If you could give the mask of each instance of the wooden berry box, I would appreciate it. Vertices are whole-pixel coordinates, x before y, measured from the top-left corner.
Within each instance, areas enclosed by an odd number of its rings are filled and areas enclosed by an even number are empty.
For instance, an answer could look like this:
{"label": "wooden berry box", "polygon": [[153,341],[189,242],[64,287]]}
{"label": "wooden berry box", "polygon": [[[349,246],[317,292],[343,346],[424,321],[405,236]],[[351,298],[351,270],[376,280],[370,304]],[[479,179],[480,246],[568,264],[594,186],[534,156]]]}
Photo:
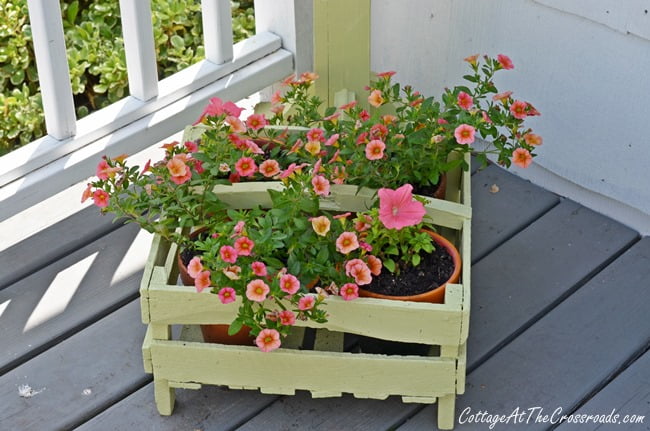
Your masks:
{"label": "wooden berry box", "polygon": [[[336,397],[348,392],[359,398],[384,399],[390,395],[401,396],[404,402],[438,403],[438,427],[451,430],[454,424],[456,394],[464,393],[470,304],[470,245],[471,217],[469,172],[461,172],[448,180],[448,197],[457,202],[431,199],[426,207],[441,232],[456,244],[464,261],[460,284],[448,285],[444,305],[362,298],[350,302],[331,296],[327,301],[328,322],[324,324],[301,321],[280,349],[265,354],[253,346],[230,346],[202,342],[197,324],[230,323],[235,317],[239,304],[222,305],[217,296],[205,291],[198,294],[193,287],[177,285],[176,247],[155,236],[140,288],[142,319],[148,328],[143,345],[144,370],[153,375],[157,408],[162,415],[170,415],[173,409],[175,388],[200,389],[203,384],[258,390],[264,393],[291,395],[297,390],[309,390],[313,397]],[[394,355],[346,352],[344,339],[363,336],[406,343],[417,343],[430,346],[426,355]],[[240,208],[268,203],[267,183],[240,183],[215,190],[222,200]],[[341,186],[333,189],[332,198],[322,202],[324,208],[351,211],[363,210],[374,193],[366,190],[358,194],[355,187]],[[172,337],[172,325],[183,328],[179,336]]]}

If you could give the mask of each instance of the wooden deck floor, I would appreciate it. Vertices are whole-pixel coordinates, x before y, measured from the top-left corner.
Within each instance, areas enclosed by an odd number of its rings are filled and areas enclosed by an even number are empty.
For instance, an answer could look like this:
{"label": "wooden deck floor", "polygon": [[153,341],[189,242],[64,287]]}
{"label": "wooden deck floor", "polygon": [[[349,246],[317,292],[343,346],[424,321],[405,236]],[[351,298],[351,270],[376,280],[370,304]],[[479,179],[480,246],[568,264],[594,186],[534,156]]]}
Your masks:
{"label": "wooden deck floor", "polygon": [[[497,168],[492,166],[473,175],[472,311],[468,352],[467,392],[457,400],[456,429],[490,429],[487,421],[495,415],[511,416],[508,424],[497,424],[493,429],[650,430],[650,240],[610,219],[539,188]],[[151,237],[134,226],[117,226],[91,208],[67,216],[33,235],[25,218],[24,235],[16,231],[22,220],[0,224],[0,237],[20,239],[6,242],[0,256],[0,430],[396,430],[403,431],[436,429],[435,406],[405,404],[393,397],[383,401],[343,398],[313,399],[306,393],[288,397],[210,387],[198,391],[177,389],[176,410],[171,417],[159,417],[154,404],[151,377],[143,372],[140,347],[146,327],[140,322],[138,288]],[[560,408],[562,413],[609,415],[614,410],[622,423],[627,415],[646,416],[641,424],[554,424],[549,422]],[[31,398],[18,396],[22,384],[32,388]],[[48,204],[53,211],[65,204],[56,200]],[[493,183],[499,186],[499,193],[490,193]]]}

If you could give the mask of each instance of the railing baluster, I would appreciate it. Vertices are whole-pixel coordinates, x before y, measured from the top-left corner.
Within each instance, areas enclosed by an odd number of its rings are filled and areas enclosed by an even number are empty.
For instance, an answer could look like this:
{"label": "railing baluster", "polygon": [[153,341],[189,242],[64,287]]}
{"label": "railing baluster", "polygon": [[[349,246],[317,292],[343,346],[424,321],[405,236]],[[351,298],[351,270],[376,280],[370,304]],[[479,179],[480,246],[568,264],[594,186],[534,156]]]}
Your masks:
{"label": "railing baluster", "polygon": [[60,5],[58,0],[28,0],[28,7],[40,86],[47,130],[48,134],[59,141],[75,135],[76,131],[76,118],[66,51]]}
{"label": "railing baluster", "polygon": [[153,32],[151,9],[150,1],[138,0],[120,0],[120,9],[126,58],[130,94],[138,99],[145,101],[158,95],[158,77]]}
{"label": "railing baluster", "polygon": [[206,59],[216,64],[223,64],[233,59],[233,47],[232,24],[230,0],[202,0],[202,17],[204,42]]}

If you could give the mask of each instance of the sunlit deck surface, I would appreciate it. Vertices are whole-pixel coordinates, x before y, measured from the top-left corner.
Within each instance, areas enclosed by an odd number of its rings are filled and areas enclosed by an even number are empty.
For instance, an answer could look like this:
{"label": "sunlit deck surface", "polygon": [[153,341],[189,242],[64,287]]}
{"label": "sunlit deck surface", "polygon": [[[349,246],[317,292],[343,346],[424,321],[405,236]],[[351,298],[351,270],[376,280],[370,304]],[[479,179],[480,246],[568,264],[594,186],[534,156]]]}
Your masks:
{"label": "sunlit deck surface", "polygon": [[[3,245],[0,256],[0,430],[401,430],[436,429],[436,405],[405,404],[395,396],[382,401],[349,397],[314,399],[305,391],[291,397],[205,386],[199,391],[178,389],[174,415],[161,417],[155,408],[152,379],[143,371],[141,348],[146,326],[141,323],[137,289],[152,237],[132,225],[120,226],[99,215],[97,209],[78,206],[80,189],[44,203],[36,215],[0,223]],[[526,412],[517,424],[498,424],[494,429],[553,429],[558,426],[538,419],[562,409],[562,414],[579,413],[606,415],[615,410],[622,422],[625,415],[646,415],[643,424],[602,424],[562,425],[558,429],[650,430],[650,239],[603,215],[542,189],[494,166],[473,173],[472,301],[466,393],[456,400],[456,429],[488,429],[489,423],[470,423],[471,414],[508,415]],[[47,220],[64,207],[71,213],[34,234],[32,220]],[[31,398],[18,396],[22,384],[32,388]]]}

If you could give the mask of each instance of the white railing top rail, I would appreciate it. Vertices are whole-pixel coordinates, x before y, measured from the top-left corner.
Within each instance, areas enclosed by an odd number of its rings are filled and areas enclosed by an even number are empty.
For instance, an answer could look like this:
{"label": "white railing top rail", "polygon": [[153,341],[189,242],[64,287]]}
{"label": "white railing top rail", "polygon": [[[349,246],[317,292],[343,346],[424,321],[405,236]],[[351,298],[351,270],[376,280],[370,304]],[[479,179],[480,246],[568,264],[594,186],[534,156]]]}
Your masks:
{"label": "white railing top rail", "polygon": [[162,80],[158,81],[151,15],[150,1],[119,0],[127,65],[130,95],[115,103],[80,120],[76,120],[67,61],[59,0],[28,0],[38,70],[48,135],[0,158],[0,221],[9,217],[91,175],[101,155],[115,156],[124,153],[133,154],[171,135],[196,119],[211,97],[235,100],[242,99],[284,78],[295,70],[294,64],[299,65],[298,71],[311,69],[311,44],[297,41],[311,38],[311,28],[304,23],[311,23],[312,2],[293,0],[256,1],[256,35],[233,46],[230,0],[202,0],[202,14],[206,59]]}

